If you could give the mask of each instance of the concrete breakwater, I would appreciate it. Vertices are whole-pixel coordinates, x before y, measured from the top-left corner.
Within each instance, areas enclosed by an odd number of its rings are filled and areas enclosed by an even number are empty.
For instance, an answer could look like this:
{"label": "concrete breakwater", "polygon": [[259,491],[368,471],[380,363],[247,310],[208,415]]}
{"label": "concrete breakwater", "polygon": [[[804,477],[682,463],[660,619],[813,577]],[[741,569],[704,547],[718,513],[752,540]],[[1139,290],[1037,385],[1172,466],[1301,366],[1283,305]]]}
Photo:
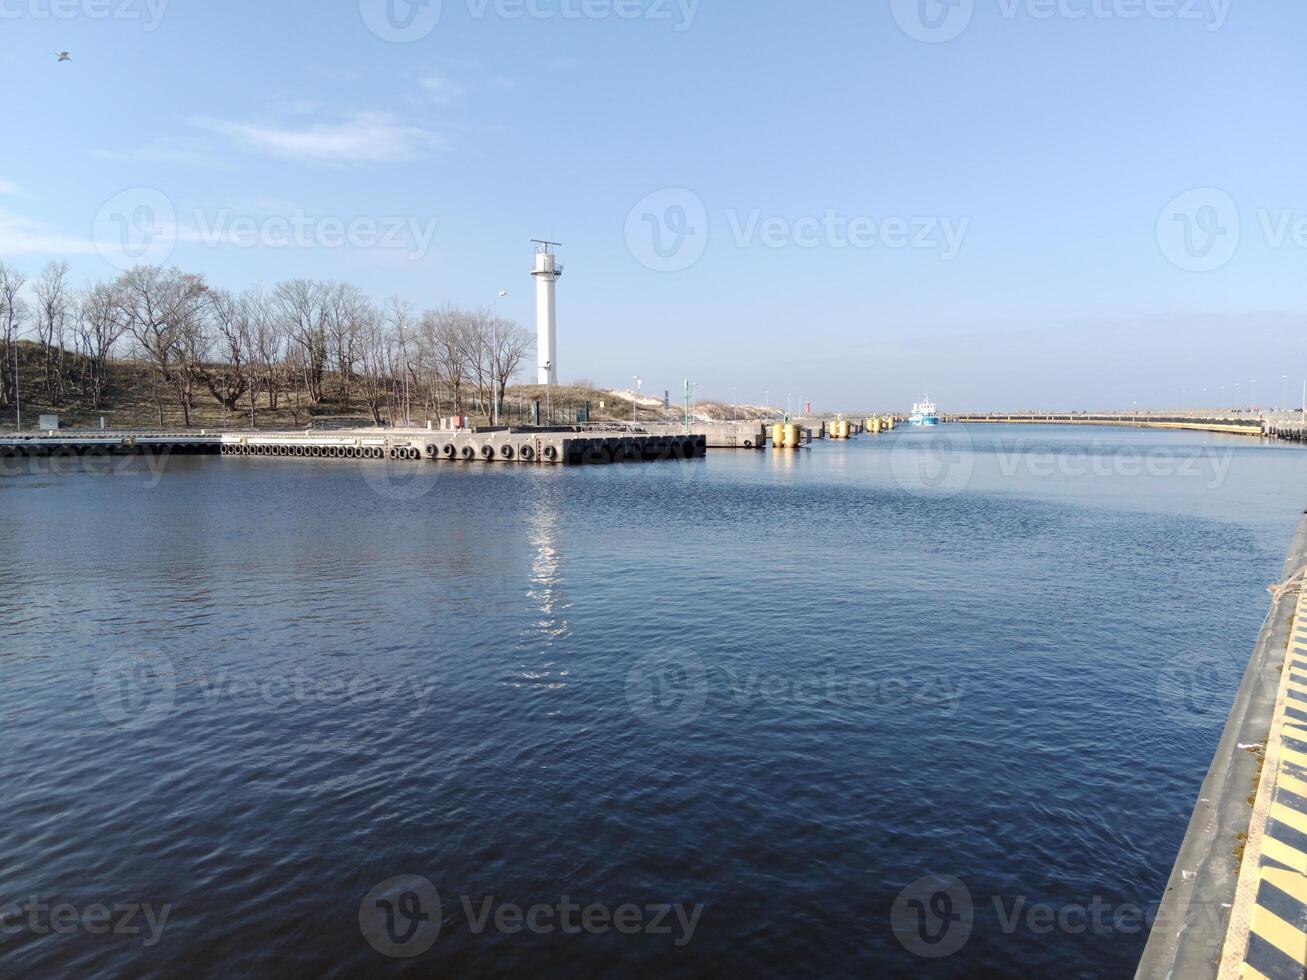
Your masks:
{"label": "concrete breakwater", "polygon": [[[1303,516],[1284,566],[1281,583],[1273,588],[1271,607],[1238,691],[1173,868],[1136,976],[1142,980],[1252,976],[1307,976],[1307,818],[1307,721],[1307,604],[1303,600],[1304,577],[1307,573],[1307,516]],[[1182,699],[1188,689],[1182,679],[1167,679],[1162,689]],[[1189,682],[1201,683],[1201,657]]]}
{"label": "concrete breakwater", "polygon": [[371,461],[394,460],[575,466],[584,465],[693,459],[705,456],[707,441],[703,435],[637,435],[618,433],[503,429],[489,432],[421,430],[364,429],[359,430],[275,432],[189,431],[167,432],[53,432],[10,435],[0,439],[0,456],[112,456],[142,454],[216,455],[228,457],[273,457]]}
{"label": "concrete breakwater", "polygon": [[1016,413],[1008,414],[988,413],[984,414],[950,416],[949,421],[961,423],[1080,425],[1131,427],[1217,432],[1300,442],[1307,441],[1307,422],[1302,421],[1265,419],[1259,416],[1171,415],[1145,413],[1133,414],[1110,413],[1104,414],[1071,413],[1061,414],[1037,413]]}

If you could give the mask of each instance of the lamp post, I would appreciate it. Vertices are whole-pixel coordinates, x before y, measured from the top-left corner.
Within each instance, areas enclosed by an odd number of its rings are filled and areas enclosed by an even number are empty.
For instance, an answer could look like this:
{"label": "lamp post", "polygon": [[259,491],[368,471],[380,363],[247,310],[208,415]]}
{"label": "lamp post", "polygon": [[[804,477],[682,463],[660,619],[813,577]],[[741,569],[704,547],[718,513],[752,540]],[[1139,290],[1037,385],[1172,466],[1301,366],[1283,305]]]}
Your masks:
{"label": "lamp post", "polygon": [[635,397],[633,397],[632,420],[634,422],[638,421],[638,401],[642,393],[643,380],[639,376],[634,376],[633,381],[636,387]]}
{"label": "lamp post", "polygon": [[16,430],[21,430],[21,401],[19,377],[19,369],[18,346],[17,336],[15,335],[13,340],[14,354],[14,374],[15,396],[16,420]]}

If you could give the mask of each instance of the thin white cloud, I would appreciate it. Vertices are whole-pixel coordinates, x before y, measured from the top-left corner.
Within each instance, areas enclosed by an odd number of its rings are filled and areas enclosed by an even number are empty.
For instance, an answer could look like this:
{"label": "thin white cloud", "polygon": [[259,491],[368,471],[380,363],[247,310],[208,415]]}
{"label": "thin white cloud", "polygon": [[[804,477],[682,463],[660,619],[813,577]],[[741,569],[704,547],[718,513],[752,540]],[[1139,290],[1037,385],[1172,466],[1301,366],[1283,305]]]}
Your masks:
{"label": "thin white cloud", "polygon": [[90,254],[96,251],[94,243],[86,239],[78,239],[49,231],[34,221],[0,210],[0,256]]}
{"label": "thin white cloud", "polygon": [[428,99],[440,105],[449,105],[466,94],[463,86],[440,76],[429,76],[420,80],[420,84]]}
{"label": "thin white cloud", "polygon": [[21,187],[14,182],[6,179],[0,178],[0,196],[4,196],[24,198],[31,197]]}
{"label": "thin white cloud", "polygon": [[441,147],[445,142],[436,134],[420,127],[403,124],[389,113],[358,113],[341,122],[302,126],[223,120],[202,117],[191,120],[193,124],[231,139],[246,149],[279,157],[336,162],[391,162],[411,159],[424,151]]}
{"label": "thin white cloud", "polygon": [[161,137],[138,146],[122,150],[97,149],[92,151],[94,158],[116,162],[140,162],[173,166],[184,166],[206,168],[222,168],[222,164],[202,140],[189,138]]}

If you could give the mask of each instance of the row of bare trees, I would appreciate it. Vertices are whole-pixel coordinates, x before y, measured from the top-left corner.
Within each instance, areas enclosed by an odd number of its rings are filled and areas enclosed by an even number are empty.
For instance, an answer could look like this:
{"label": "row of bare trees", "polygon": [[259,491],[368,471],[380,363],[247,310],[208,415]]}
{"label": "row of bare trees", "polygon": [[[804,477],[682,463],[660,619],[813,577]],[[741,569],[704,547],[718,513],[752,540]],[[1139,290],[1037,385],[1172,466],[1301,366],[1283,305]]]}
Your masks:
{"label": "row of bare trees", "polygon": [[490,415],[533,348],[531,338],[522,328],[487,311],[450,307],[422,312],[398,297],[377,305],[355,285],[298,279],[236,293],[208,286],[203,276],[158,266],[137,266],[113,281],[72,289],[67,263],[53,262],[31,283],[18,271],[0,262],[0,407],[11,407],[15,396],[14,345],[20,337],[39,343],[42,395],[54,407],[79,397],[96,410],[106,404],[121,362],[129,359],[149,365],[151,396],[162,426],[168,405],[179,407],[184,425],[190,426],[199,400],[207,393],[229,414],[244,414],[254,427],[261,412],[289,412],[296,424],[320,405],[345,414],[364,407],[375,424],[476,413]]}

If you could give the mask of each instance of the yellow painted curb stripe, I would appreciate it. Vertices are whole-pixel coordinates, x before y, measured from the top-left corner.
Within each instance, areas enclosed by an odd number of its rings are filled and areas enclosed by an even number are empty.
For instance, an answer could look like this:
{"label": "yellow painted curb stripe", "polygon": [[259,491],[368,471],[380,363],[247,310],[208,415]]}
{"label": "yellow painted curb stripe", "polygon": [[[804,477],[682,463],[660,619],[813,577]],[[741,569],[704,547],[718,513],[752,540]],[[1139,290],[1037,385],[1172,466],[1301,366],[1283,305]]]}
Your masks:
{"label": "yellow painted curb stripe", "polygon": [[1307,855],[1266,835],[1263,839],[1262,855],[1276,861],[1301,873],[1307,874]]}
{"label": "yellow painted curb stripe", "polygon": [[1265,867],[1262,873],[1262,878],[1303,904],[1307,907],[1307,877],[1293,872],[1271,867]]}
{"label": "yellow painted curb stripe", "polygon": [[1268,909],[1259,905],[1254,911],[1251,929],[1255,933],[1284,953],[1300,963],[1307,962],[1307,934],[1290,924]]}
{"label": "yellow painted curb stripe", "polygon": [[1277,801],[1272,804],[1269,815],[1271,820],[1277,821],[1297,831],[1307,834],[1307,813],[1303,813],[1279,802],[1279,795],[1277,791]]}
{"label": "yellow painted curb stripe", "polygon": [[[1254,821],[1241,872],[1242,881],[1236,894],[1236,904],[1253,900],[1245,934],[1235,927],[1233,916],[1220,976],[1264,977],[1249,961],[1275,966],[1277,976],[1293,963],[1303,967],[1303,977],[1307,977],[1307,911],[1307,850],[1302,849],[1307,837],[1307,776],[1307,751],[1298,751],[1307,741],[1307,726],[1294,720],[1288,709],[1303,712],[1307,685],[1307,591],[1297,597],[1265,759],[1254,808]],[[1287,960],[1275,962],[1267,958],[1280,955]]]}

